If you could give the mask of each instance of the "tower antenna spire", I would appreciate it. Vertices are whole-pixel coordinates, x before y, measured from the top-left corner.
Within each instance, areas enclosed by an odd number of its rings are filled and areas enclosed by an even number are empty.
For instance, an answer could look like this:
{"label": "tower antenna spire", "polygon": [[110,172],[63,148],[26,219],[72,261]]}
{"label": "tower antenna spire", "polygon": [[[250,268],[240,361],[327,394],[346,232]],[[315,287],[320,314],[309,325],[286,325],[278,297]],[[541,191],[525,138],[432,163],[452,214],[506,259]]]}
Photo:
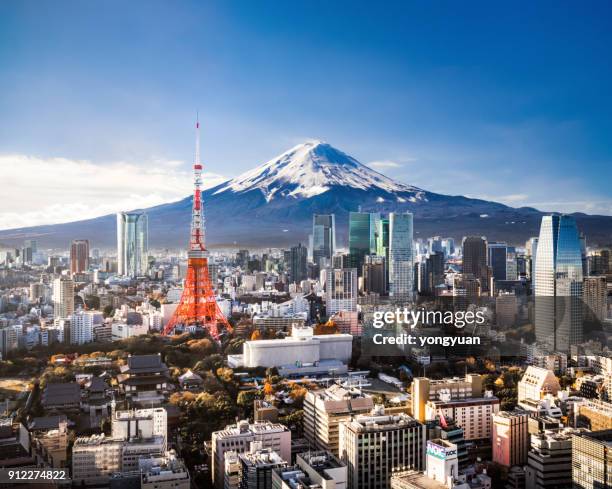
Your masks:
{"label": "tower antenna spire", "polygon": [[188,327],[205,328],[214,339],[218,339],[220,334],[220,328],[231,331],[231,327],[216,301],[214,287],[210,280],[208,264],[208,252],[205,245],[205,215],[201,189],[202,181],[202,170],[203,166],[200,160],[200,132],[199,113],[196,111],[195,137],[195,156],[193,165],[194,177],[194,187],[191,222],[191,229],[188,254],[188,267],[182,296],[179,304],[169,322],[165,325],[163,334],[169,334],[177,328],[184,331]]}

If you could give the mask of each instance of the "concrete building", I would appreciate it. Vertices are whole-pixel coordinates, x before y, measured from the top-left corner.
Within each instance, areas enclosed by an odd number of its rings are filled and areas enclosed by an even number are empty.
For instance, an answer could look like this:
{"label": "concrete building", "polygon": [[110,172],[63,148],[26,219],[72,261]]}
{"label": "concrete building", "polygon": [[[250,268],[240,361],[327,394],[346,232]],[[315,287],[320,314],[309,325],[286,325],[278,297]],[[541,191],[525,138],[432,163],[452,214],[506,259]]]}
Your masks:
{"label": "concrete building", "polygon": [[303,488],[338,489],[347,489],[347,467],[330,452],[318,451],[316,452],[306,452],[297,455],[295,465],[274,470],[272,476],[272,489],[299,489]]}
{"label": "concrete building", "polygon": [[353,336],[347,334],[313,335],[313,327],[294,327],[291,336],[281,339],[246,341],[243,346],[243,355],[230,355],[227,362],[231,366],[243,366],[248,368],[261,367],[277,367],[281,375],[327,374],[331,369],[338,373],[345,373],[351,357]]}
{"label": "concrete building", "polygon": [[533,366],[529,366],[518,384],[518,401],[520,406],[522,401],[529,399],[536,400],[540,400],[547,394],[556,395],[560,389],[559,381],[552,371],[538,367]]}
{"label": "concrete building", "polygon": [[583,418],[587,421],[588,425],[587,427],[593,431],[612,430],[612,403],[603,401],[596,399],[589,399],[579,404],[577,415]]}
{"label": "concrete building", "polygon": [[240,478],[239,489],[272,489],[272,475],[273,471],[287,466],[287,461],[282,458],[273,450],[269,448],[262,448],[261,442],[251,442],[251,448],[249,452],[243,453],[238,455],[240,463]]}
{"label": "concrete building", "polygon": [[341,268],[337,269],[326,269],[326,281],[325,285],[326,295],[326,310],[328,317],[340,311],[357,311],[358,283],[356,268]]}
{"label": "concrete building", "polygon": [[482,377],[477,374],[469,374],[462,378],[457,377],[438,380],[433,380],[426,377],[418,377],[414,379],[411,388],[411,410],[412,414],[418,421],[422,422],[426,421],[426,405],[429,400],[436,400],[440,399],[440,395],[450,396],[450,399],[457,399],[478,398],[482,397],[483,393]]}
{"label": "concrete building", "polygon": [[165,440],[163,450],[166,451],[167,431],[167,412],[165,408],[158,407],[156,408],[147,408],[131,410],[122,410],[114,411],[111,419],[112,437],[117,439],[128,440],[135,438],[146,438],[161,437]]}
{"label": "concrete building", "polygon": [[77,345],[85,344],[94,341],[94,328],[103,323],[104,319],[102,312],[92,311],[85,311],[79,310],[70,316],[70,344]]}
{"label": "concrete building", "polygon": [[589,432],[577,434],[572,434],[572,480],[574,489],[609,489],[612,485],[612,430],[603,430],[605,431]]}
{"label": "concrete building", "polygon": [[167,452],[163,457],[152,457],[139,460],[139,466],[141,489],[190,489],[190,478],[189,473],[183,461],[177,457],[175,451]]}
{"label": "concrete building", "polygon": [[250,449],[251,442],[261,442],[261,448],[269,448],[280,455],[283,460],[291,460],[291,432],[285,425],[271,423],[255,423],[251,424],[247,421],[241,421],[234,425],[228,426],[223,430],[212,433],[212,475],[214,484],[217,489],[224,487],[225,463],[225,453],[231,451],[241,454]]}
{"label": "concrete building", "polygon": [[580,434],[580,431],[569,428],[564,429],[557,429],[531,435],[527,464],[525,469],[526,475],[526,489],[572,489],[572,434]]}
{"label": "concrete building", "polygon": [[53,281],[53,296],[54,318],[66,318],[70,316],[74,313],[74,282],[69,276],[61,276]]}
{"label": "concrete building", "polygon": [[230,450],[225,453],[224,460],[225,461],[224,470],[223,489],[238,489],[240,485],[241,466],[238,453]]}
{"label": "concrete building", "polygon": [[432,401],[428,401],[426,407],[426,419],[434,419],[440,416],[449,417],[455,420],[464,430],[464,437],[466,441],[475,440],[483,440],[487,442],[491,441],[492,425],[492,418],[495,413],[499,412],[500,408],[500,400],[491,394],[485,393],[485,397],[476,398],[456,399],[454,400],[444,396],[440,400]]}
{"label": "concrete building", "polygon": [[263,333],[271,330],[276,332],[281,331],[290,332],[293,327],[304,327],[308,315],[304,313],[297,313],[279,314],[269,313],[267,314],[256,314],[253,318],[253,327]]}
{"label": "concrete building", "polygon": [[350,419],[351,415],[369,413],[374,406],[372,398],[359,393],[352,392],[336,384],[324,390],[309,391],[304,400],[304,436],[315,449],[328,451],[337,456],[339,455],[339,424]]}
{"label": "concrete building", "polygon": [[607,280],[606,276],[593,276],[591,277],[585,277],[583,285],[583,297],[585,308],[584,310],[586,319],[601,321],[607,318],[608,312],[607,298],[608,294],[607,287]]}
{"label": "concrete building", "polygon": [[349,420],[340,423],[340,444],[341,460],[347,465],[348,477],[348,487],[352,489],[371,489],[388,487],[392,475],[395,471],[411,469],[422,470],[425,464],[424,460],[426,435],[425,426],[406,414],[394,415],[385,415],[383,406],[378,406],[368,415],[358,415]]}
{"label": "concrete building", "polygon": [[87,485],[103,485],[108,483],[111,475],[115,473],[136,471],[139,467],[138,462],[141,458],[153,455],[161,455],[163,451],[164,440],[160,438],[144,439],[136,439],[129,441],[107,437],[103,434],[86,437],[80,437],[75,440],[72,451],[72,479],[74,484]]}
{"label": "concrete building", "polygon": [[86,240],[74,240],[71,242],[70,253],[70,270],[71,274],[85,273],[89,267],[89,241],[85,239]]}
{"label": "concrete building", "polygon": [[529,448],[529,440],[528,425],[529,413],[516,411],[514,412],[502,411],[492,415],[492,461],[509,468],[515,465],[524,465],[527,460],[527,455]]}

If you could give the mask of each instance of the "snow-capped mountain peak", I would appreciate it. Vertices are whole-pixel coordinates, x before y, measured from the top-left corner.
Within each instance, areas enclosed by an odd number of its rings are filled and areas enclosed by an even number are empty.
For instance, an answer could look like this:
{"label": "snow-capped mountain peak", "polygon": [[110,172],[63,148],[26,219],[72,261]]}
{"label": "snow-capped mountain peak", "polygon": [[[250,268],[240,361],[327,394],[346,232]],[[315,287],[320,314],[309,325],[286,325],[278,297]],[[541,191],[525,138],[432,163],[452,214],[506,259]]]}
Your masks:
{"label": "snow-capped mountain peak", "polygon": [[380,190],[385,193],[411,193],[414,200],[421,200],[424,193],[421,189],[393,181],[389,178],[362,164],[352,157],[324,142],[313,140],[298,145],[275,158],[221,185],[213,194],[218,194],[229,191],[241,193],[257,189],[262,192],[268,202],[278,197],[309,198],[327,192],[333,187],[347,187],[364,190]]}

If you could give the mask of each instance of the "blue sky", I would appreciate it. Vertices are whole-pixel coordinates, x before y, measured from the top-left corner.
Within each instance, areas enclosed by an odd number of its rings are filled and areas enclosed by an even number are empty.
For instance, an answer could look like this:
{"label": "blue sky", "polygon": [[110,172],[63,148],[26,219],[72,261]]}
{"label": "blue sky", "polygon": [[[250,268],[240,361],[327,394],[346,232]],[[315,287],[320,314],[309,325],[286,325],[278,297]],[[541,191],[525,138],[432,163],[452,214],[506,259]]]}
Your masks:
{"label": "blue sky", "polygon": [[517,206],[529,204],[542,209],[612,214],[612,2],[533,2],[498,4],[494,2],[359,2],[353,1],[253,2],[249,1],[217,2],[84,2],[9,0],[0,3],[0,161],[6,194],[0,209],[0,227],[63,221],[175,199],[189,192],[189,164],[193,150],[192,120],[199,109],[203,128],[203,157],[212,183],[237,175],[307,139],[321,138],[391,177],[432,191],[481,197]]}

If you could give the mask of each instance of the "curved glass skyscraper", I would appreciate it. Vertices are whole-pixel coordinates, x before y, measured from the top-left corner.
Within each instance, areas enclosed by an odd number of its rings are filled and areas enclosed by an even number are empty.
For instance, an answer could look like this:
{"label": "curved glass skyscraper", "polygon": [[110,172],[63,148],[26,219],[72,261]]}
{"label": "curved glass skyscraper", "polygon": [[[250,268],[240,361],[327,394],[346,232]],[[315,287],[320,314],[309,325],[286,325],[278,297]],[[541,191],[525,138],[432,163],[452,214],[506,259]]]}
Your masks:
{"label": "curved glass skyscraper", "polygon": [[134,278],[146,274],[148,266],[148,221],[146,213],[139,211],[132,212],[121,212],[117,213],[117,241],[118,263],[118,274]]}
{"label": "curved glass skyscraper", "polygon": [[536,339],[539,343],[548,345],[553,351],[568,352],[571,345],[582,341],[582,289],[583,277],[581,244],[575,220],[572,216],[562,215],[549,215],[542,218],[535,265],[535,323]]}

